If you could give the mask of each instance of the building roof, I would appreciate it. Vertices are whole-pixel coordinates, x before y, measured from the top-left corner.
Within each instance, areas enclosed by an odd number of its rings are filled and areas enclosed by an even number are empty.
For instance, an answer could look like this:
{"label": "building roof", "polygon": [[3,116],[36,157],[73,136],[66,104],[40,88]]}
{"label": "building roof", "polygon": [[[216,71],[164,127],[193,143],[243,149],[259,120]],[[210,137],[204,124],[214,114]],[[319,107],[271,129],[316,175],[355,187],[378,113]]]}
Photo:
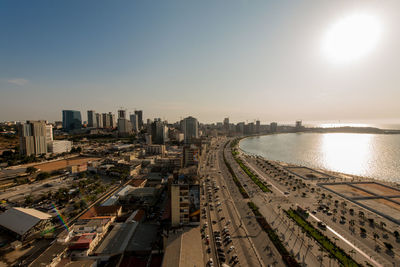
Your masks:
{"label": "building roof", "polygon": [[134,187],[130,185],[128,185],[124,187],[115,194],[118,196],[123,197],[127,195],[128,193],[134,189]]}
{"label": "building roof", "polygon": [[42,267],[49,266],[53,261],[53,259],[64,253],[67,249],[67,246],[56,242],[51,245],[30,264],[27,266],[32,267]]}
{"label": "building roof", "polygon": [[95,219],[104,218],[112,216],[117,216],[119,212],[122,208],[122,206],[114,205],[112,206],[94,206],[91,208],[78,219],[80,219],[84,220],[85,219]]}
{"label": "building roof", "polygon": [[128,183],[128,185],[130,185],[134,187],[138,187],[142,186],[143,183],[148,181],[146,180],[148,179],[131,179]]}
{"label": "building roof", "polygon": [[168,237],[164,255],[162,267],[171,266],[205,266],[204,262],[203,255],[197,252],[201,250],[202,243],[199,228],[198,226],[194,228],[181,229],[175,233],[170,232]]}
{"label": "building roof", "polygon": [[52,216],[37,210],[28,208],[11,208],[5,212],[0,215],[0,225],[5,228],[14,232],[20,235],[24,235],[27,232],[38,223],[42,220],[46,220],[51,218]]}

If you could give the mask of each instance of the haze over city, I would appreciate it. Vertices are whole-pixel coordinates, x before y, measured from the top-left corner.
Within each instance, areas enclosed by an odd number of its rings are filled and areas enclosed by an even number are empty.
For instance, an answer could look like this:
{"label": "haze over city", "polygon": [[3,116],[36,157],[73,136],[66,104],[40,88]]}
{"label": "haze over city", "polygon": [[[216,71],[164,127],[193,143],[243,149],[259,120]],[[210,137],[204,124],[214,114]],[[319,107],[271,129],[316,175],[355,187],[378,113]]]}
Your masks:
{"label": "haze over city", "polygon": [[[189,1],[1,1],[0,6],[1,41],[0,46],[0,120],[46,119],[50,121],[60,120],[62,109],[86,110],[93,109],[103,112],[116,111],[120,106],[132,112],[135,108],[146,110],[146,118],[162,117],[173,122],[191,114],[203,122],[220,121],[228,115],[235,122],[258,119],[262,121],[310,121],[399,122],[400,106],[399,74],[400,60],[398,52],[400,37],[399,1],[393,1],[346,1]],[[343,46],[343,38],[353,38],[353,47]],[[334,47],[326,47],[327,39]]]}
{"label": "haze over city", "polygon": [[187,1],[179,0],[34,0],[2,0],[0,7],[0,266],[105,267],[314,267],[400,266],[400,74],[400,1],[222,0]]}

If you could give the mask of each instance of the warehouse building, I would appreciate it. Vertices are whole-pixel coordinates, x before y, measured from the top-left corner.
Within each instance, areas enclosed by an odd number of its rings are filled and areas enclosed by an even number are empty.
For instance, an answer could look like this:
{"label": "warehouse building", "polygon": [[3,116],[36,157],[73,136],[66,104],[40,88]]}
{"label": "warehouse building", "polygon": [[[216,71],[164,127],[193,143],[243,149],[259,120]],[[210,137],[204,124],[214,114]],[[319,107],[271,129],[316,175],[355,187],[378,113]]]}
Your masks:
{"label": "warehouse building", "polygon": [[50,220],[52,216],[37,210],[29,208],[25,208],[15,207],[8,210],[1,214],[0,215],[0,227],[16,236],[16,238],[20,240],[24,240],[34,235],[43,231],[47,227],[51,226]]}

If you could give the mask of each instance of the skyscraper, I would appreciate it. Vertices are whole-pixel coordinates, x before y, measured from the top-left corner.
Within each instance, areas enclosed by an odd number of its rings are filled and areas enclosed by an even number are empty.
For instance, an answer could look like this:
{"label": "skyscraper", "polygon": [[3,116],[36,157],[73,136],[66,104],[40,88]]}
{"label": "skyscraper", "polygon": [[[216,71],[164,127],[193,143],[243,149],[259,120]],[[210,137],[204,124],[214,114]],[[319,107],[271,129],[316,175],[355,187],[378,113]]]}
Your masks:
{"label": "skyscraper", "polygon": [[126,119],[126,110],[118,110],[118,119]]}
{"label": "skyscraper", "polygon": [[152,122],[151,131],[152,139],[153,143],[158,144],[163,144],[168,141],[168,128],[165,122],[158,118],[159,119],[155,119],[153,123]]}
{"label": "skyscraper", "polygon": [[39,155],[47,153],[46,134],[46,121],[27,121],[26,123],[19,125],[20,150],[20,154],[29,156],[32,155]]}
{"label": "skyscraper", "polygon": [[92,128],[96,128],[98,127],[96,118],[96,114],[94,110],[89,110],[87,111],[88,123],[88,127]]}
{"label": "skyscraper", "polygon": [[138,132],[139,128],[138,123],[138,116],[135,114],[130,114],[130,121],[132,125],[132,130],[136,132]]}
{"label": "skyscraper", "polygon": [[260,122],[258,119],[256,122],[256,129],[255,127],[256,134],[259,134],[260,132]]}
{"label": "skyscraper", "polygon": [[223,122],[224,129],[227,133],[229,130],[229,118],[225,118]]}
{"label": "skyscraper", "polygon": [[81,129],[82,125],[81,115],[80,111],[68,110],[64,110],[62,111],[63,115],[63,126],[64,130],[69,131],[79,129]]}
{"label": "skyscraper", "polygon": [[103,128],[111,128],[111,119],[109,115],[110,114],[104,113],[102,115],[103,124]]}
{"label": "skyscraper", "polygon": [[97,113],[95,114],[96,116],[96,122],[97,128],[101,128],[103,127],[103,123],[102,114]]}
{"label": "skyscraper", "polygon": [[138,127],[139,130],[142,129],[143,125],[143,111],[141,110],[135,110],[135,114],[137,115],[138,125],[139,129]]}
{"label": "skyscraper", "polygon": [[193,138],[198,138],[198,123],[197,119],[190,116],[183,120],[182,124],[184,135],[184,140],[186,144],[190,143]]}
{"label": "skyscraper", "polygon": [[116,126],[115,115],[110,112],[108,114],[110,120],[110,124],[111,128],[116,128]]}
{"label": "skyscraper", "polygon": [[277,122],[271,122],[270,125],[270,132],[277,132]]}
{"label": "skyscraper", "polygon": [[45,125],[46,129],[46,142],[47,144],[53,141],[53,126],[51,124],[47,124]]}
{"label": "skyscraper", "polygon": [[126,118],[126,110],[118,110],[118,131],[119,135],[124,136],[128,135],[130,134],[132,130],[132,126],[129,120],[127,119]]}

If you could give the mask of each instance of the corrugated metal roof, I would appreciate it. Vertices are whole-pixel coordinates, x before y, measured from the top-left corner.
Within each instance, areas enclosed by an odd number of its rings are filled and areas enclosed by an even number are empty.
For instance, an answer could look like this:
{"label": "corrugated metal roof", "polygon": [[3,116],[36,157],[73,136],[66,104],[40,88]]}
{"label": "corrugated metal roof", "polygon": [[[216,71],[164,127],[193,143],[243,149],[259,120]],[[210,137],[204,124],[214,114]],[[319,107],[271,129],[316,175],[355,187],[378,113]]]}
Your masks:
{"label": "corrugated metal roof", "polygon": [[24,208],[11,208],[5,212],[0,215],[0,225],[20,235],[24,234],[37,224],[39,221],[48,219],[52,216],[34,209]]}

